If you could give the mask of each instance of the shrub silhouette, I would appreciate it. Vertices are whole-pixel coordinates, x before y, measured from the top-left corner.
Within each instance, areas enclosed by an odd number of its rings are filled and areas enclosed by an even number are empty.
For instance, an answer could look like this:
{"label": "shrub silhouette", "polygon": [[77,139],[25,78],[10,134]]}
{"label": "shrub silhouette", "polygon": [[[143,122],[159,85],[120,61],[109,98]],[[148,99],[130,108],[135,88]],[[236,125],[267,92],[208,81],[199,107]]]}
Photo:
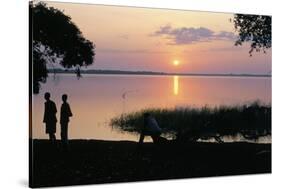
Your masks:
{"label": "shrub silhouette", "polygon": [[219,142],[223,142],[221,137],[226,136],[235,136],[238,134],[242,135],[245,139],[255,140],[262,136],[271,135],[271,106],[261,105],[256,102],[249,105],[237,106],[225,106],[210,108],[211,107],[193,108],[187,107],[175,109],[163,109],[159,108],[155,109],[146,109],[121,115],[112,119],[110,123],[112,127],[124,132],[130,132],[138,134],[143,123],[143,113],[148,112],[154,116],[163,130],[163,133],[178,140],[186,140],[195,141],[199,139],[209,139],[213,138]]}

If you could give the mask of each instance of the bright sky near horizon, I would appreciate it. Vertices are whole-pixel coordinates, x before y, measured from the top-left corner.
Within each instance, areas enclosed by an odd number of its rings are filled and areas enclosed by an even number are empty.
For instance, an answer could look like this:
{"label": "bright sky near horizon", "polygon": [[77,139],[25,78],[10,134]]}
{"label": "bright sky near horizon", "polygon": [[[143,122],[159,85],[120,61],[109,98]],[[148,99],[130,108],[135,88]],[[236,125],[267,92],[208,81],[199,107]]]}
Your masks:
{"label": "bright sky near horizon", "polygon": [[73,22],[78,26],[85,37],[93,42],[96,46],[96,55],[94,64],[88,67],[88,69],[111,69],[124,70],[176,72],[201,73],[240,73],[267,74],[271,73],[271,50],[266,53],[254,53],[251,58],[248,53],[249,49],[249,43],[238,47],[234,46],[236,35],[232,20],[234,14],[193,11],[188,11],[146,8],[125,7],[69,3],[59,3],[49,2],[47,5],[63,10],[65,14],[70,16]]}

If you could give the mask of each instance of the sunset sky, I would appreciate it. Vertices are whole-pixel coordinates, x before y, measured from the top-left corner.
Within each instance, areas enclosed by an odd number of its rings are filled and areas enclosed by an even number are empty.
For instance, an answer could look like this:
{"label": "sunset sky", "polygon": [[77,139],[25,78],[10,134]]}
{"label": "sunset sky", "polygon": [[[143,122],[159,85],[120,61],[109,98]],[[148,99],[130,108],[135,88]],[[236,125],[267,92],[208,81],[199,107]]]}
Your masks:
{"label": "sunset sky", "polygon": [[240,73],[267,74],[271,73],[271,50],[266,53],[253,53],[252,57],[249,56],[249,44],[245,44],[241,47],[234,46],[237,33],[235,34],[234,25],[231,21],[233,14],[206,12],[157,9],[94,5],[84,4],[60,3],[49,3],[47,5],[63,10],[65,14],[70,16],[73,22],[78,26],[85,37],[93,42],[96,46],[96,55],[94,64],[88,67],[88,69],[106,69],[148,71],[202,73]]}

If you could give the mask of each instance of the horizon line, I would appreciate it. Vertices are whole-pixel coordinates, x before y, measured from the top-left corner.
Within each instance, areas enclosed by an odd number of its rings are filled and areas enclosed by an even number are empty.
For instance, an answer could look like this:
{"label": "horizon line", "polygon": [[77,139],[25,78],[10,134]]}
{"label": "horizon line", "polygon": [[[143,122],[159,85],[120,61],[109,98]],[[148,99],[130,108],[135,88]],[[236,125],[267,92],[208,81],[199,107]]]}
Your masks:
{"label": "horizon line", "polygon": [[[137,70],[127,70],[109,69],[93,69],[85,70],[81,69],[81,73],[88,74],[109,74],[105,72],[115,72],[110,74],[127,74],[125,73],[132,74],[137,74],[150,75],[148,74],[157,75],[200,75],[227,76],[261,76],[272,77],[272,74],[262,73],[264,74],[254,73],[199,73],[179,72],[169,72],[157,71]],[[47,69],[49,73],[53,73],[57,71],[58,71],[61,73],[75,73],[75,69],[68,69],[70,70],[60,68],[57,68],[53,69]],[[96,72],[94,73],[89,73],[91,72]],[[105,73],[101,73],[101,72],[103,72]]]}

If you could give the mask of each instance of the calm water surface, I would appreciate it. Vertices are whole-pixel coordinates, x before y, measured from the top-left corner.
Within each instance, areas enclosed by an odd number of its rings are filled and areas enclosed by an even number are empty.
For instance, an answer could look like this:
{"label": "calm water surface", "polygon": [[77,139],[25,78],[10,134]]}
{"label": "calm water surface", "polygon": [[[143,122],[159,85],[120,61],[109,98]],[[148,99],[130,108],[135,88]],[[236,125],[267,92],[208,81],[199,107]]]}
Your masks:
{"label": "calm water surface", "polygon": [[[56,103],[58,111],[57,117],[59,120],[59,112],[61,104],[61,95],[65,93],[69,95],[69,103],[72,109],[74,115],[71,119],[69,126],[69,139],[91,139],[114,140],[137,140],[138,136],[126,133],[121,133],[112,129],[109,125],[110,119],[115,116],[125,113],[151,107],[171,108],[185,106],[200,107],[206,105],[210,106],[233,105],[248,103],[257,100],[267,104],[271,103],[271,78],[223,77],[160,76],[111,75],[84,75],[78,80],[76,76],[71,74],[57,74],[55,77],[50,73],[47,83],[43,84],[39,94],[33,96],[33,124],[32,128],[33,134],[33,138],[48,138],[45,132],[45,127],[42,122],[43,118],[44,104],[44,92],[51,92],[51,99]],[[57,138],[60,138],[59,125],[57,123]]]}

